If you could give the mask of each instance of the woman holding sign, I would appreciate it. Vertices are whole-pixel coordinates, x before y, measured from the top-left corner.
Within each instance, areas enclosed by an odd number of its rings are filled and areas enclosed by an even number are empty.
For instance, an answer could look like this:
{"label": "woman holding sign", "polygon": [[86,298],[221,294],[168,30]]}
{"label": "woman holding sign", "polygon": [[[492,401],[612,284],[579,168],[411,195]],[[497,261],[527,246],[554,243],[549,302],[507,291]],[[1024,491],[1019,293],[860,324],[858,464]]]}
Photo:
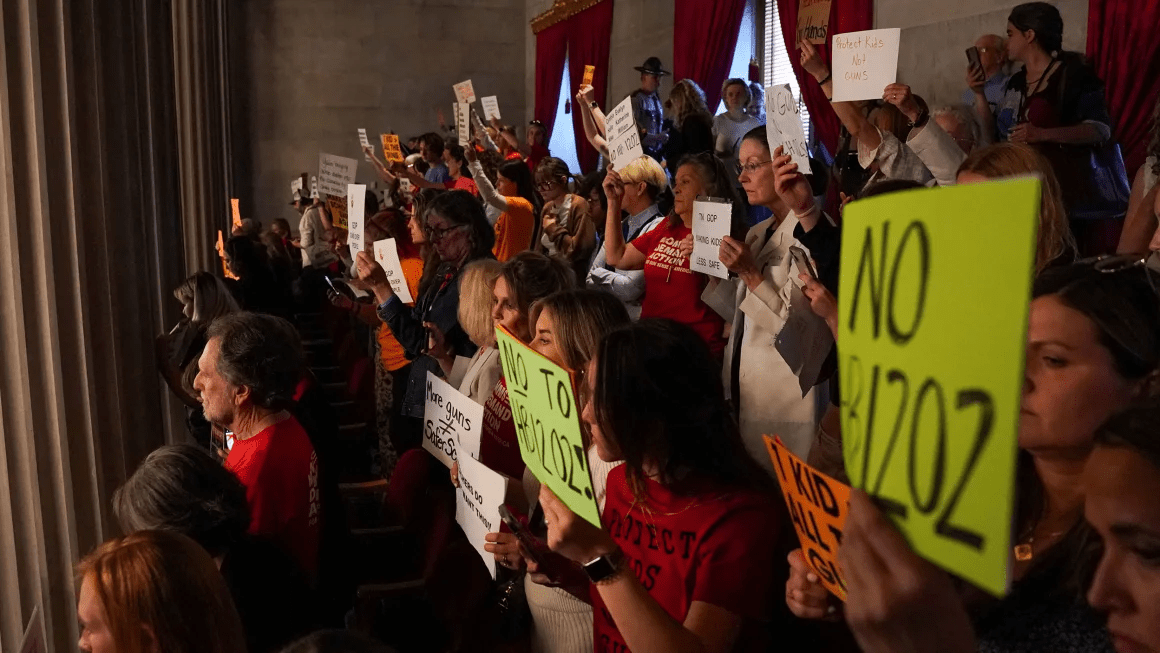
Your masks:
{"label": "woman holding sign", "polygon": [[692,228],[694,203],[699,196],[732,199],[731,233],[739,237],[746,229],[741,203],[736,197],[730,177],[720,160],[708,152],[684,158],[677,168],[673,188],[674,212],[657,227],[626,244],[621,227],[621,209],[625,191],[623,179],[616,170],[610,170],[604,183],[609,203],[605,231],[605,251],[607,264],[623,270],[644,270],[645,284],[641,318],[658,317],[670,319],[692,327],[709,346],[714,355],[720,357],[725,349],[724,320],[700,298],[708,282],[706,275],[693,272],[690,266],[693,238]]}
{"label": "woman holding sign", "polygon": [[523,161],[507,161],[499,167],[495,186],[485,175],[474,148],[466,148],[465,153],[481,196],[487,204],[502,212],[494,226],[494,257],[503,263],[516,254],[532,246],[539,234],[539,224],[537,217],[541,213],[542,203],[535,190],[532,175]]}
{"label": "woman holding sign", "polygon": [[774,548],[781,513],[766,476],[746,454],[725,401],[714,358],[694,330],[667,320],[646,320],[607,334],[585,375],[589,398],[581,415],[602,461],[626,461],[608,474],[602,530],[579,517],[545,486],[540,493],[551,548],[584,567],[591,582],[597,651],[762,651],[761,621],[769,615],[774,587]]}
{"label": "woman holding sign", "polygon": [[[768,207],[774,215],[750,229],[744,238],[726,237],[720,247],[719,258],[736,278],[711,281],[701,297],[732,325],[722,375],[738,419],[743,440],[751,456],[773,476],[774,470],[761,435],[778,435],[794,454],[805,459],[828,401],[825,388],[815,389],[822,375],[822,367],[834,344],[826,323],[812,314],[809,301],[795,281],[803,272],[836,287],[838,231],[816,205],[809,181],[779,149],[771,154],[765,126],[748,131],[740,146],[741,173],[739,179],[751,205]],[[804,258],[795,263],[790,248],[797,248],[804,256],[813,253],[817,261],[802,269]],[[792,332],[792,337],[778,338],[784,332]]]}
{"label": "woman holding sign", "polygon": [[[975,591],[962,592],[982,651],[1110,650],[1108,638],[1097,616],[1082,604],[1100,555],[1093,534],[1083,521],[1086,487],[1084,467],[1089,460],[1099,424],[1136,400],[1153,395],[1160,368],[1160,304],[1142,257],[1095,259],[1045,271],[1036,282],[1029,317],[1027,356],[1018,440],[1020,450],[1017,482],[1011,593],[998,602]],[[917,614],[935,617],[930,598],[941,596],[945,575],[917,557],[872,503],[853,500],[840,556],[850,590],[846,616],[867,651],[885,651],[903,635],[912,640],[932,633],[915,629]],[[798,575],[790,580],[798,593],[789,606],[801,616],[818,616],[819,598]],[[800,610],[813,606],[813,615]],[[905,584],[889,579],[911,579]],[[894,561],[883,568],[880,560]]]}
{"label": "woman holding sign", "polygon": [[428,370],[439,373],[439,363],[427,354],[429,324],[438,327],[454,354],[469,356],[477,350],[458,323],[459,277],[464,266],[470,261],[489,257],[494,241],[494,234],[478,201],[465,191],[448,191],[435,198],[427,208],[424,232],[438,256],[438,267],[431,276],[424,275],[414,307],[405,306],[394,293],[383,269],[367,251],[360,251],[356,260],[359,278],[375,295],[380,319],[388,325],[412,362],[410,375],[402,409],[402,415],[412,418],[410,439],[417,445],[421,436],[421,420],[425,406],[425,383]]}

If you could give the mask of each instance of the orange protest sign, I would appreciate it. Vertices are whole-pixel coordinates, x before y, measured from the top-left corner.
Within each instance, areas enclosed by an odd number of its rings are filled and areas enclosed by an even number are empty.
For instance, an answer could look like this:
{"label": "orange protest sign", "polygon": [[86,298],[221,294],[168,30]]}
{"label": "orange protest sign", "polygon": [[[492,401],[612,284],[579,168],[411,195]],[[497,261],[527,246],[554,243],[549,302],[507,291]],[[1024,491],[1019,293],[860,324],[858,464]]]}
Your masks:
{"label": "orange protest sign", "polygon": [[223,273],[226,278],[236,280],[238,277],[231,272],[225,260],[224,241],[222,230],[218,230],[217,237],[216,249],[219,255],[223,269]]}
{"label": "orange protest sign", "polygon": [[326,204],[334,227],[346,230],[348,227],[348,215],[347,198],[327,195]]}
{"label": "orange protest sign", "polygon": [[398,134],[381,134],[381,139],[384,155],[384,160],[388,162],[403,162],[405,159],[402,153]]}
{"label": "orange protest sign", "polygon": [[814,469],[787,449],[778,438],[763,437],[777,473],[778,480],[802,548],[803,557],[815,572],[826,589],[842,600],[846,600],[846,584],[837,563],[837,553],[849,506],[850,488],[836,480]]}
{"label": "orange protest sign", "polygon": [[591,65],[585,65],[584,72],[582,81],[582,85],[591,85],[594,77],[595,67]]}
{"label": "orange protest sign", "polygon": [[235,198],[231,198],[232,220],[233,227],[238,228],[242,226],[242,220],[240,213],[239,199]]}

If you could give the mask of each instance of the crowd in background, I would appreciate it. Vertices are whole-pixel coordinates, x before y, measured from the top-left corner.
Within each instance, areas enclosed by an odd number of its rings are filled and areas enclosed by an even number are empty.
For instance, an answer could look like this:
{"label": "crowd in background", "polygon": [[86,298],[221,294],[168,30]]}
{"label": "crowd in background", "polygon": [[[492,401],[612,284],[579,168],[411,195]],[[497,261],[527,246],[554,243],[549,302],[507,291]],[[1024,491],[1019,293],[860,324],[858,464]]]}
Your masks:
{"label": "crowd in background", "polygon": [[[1102,83],[1080,55],[1062,50],[1063,19],[1049,3],[1026,3],[1012,9],[1004,34],[980,37],[960,105],[930,108],[915,88],[891,83],[877,102],[832,102],[844,129],[838,152],[815,150],[805,171],[768,138],[762,87],[737,78],[722,84],[725,112],[713,117],[696,80],[679,79],[661,100],[662,61],[647,59],[631,103],[645,155],[620,168],[609,165],[605,115],[586,85],[575,96],[588,142],[602,154],[600,169],[581,175],[549,152],[542,123],[517,128],[473,116],[466,146],[447,125],[404,142],[405,162],[387,162],[365,147],[384,192],[366,194],[365,243],[393,238],[412,302],[403,302],[370,250],[351,255],[346,231],[308,187],[293,198],[298,224],[266,214],[244,220],[222,244],[223,270],[197,271],[173,292],[184,308],[184,319],[156,342],[164,381],[187,407],[189,440],[151,453],[115,495],[112,509],[123,532],[81,561],[78,610],[84,651],[465,651],[588,652],[816,650],[837,651],[1160,651],[1160,404],[1154,399],[1160,367],[1159,235],[1160,104],[1147,162],[1130,181],[1115,146]],[[839,555],[849,592],[844,604],[826,591],[801,554],[762,436],[777,433],[791,451],[834,478],[844,479],[835,373],[842,209],[866,197],[1029,175],[1042,179],[1020,425],[1011,592],[998,599],[921,559],[867,495],[855,490]],[[575,374],[586,456],[604,528],[578,517],[524,466],[494,332],[497,326]],[[529,541],[504,526],[485,536],[498,571],[495,581],[454,519],[458,464],[448,470],[423,448],[427,375],[434,373],[484,409],[478,461],[508,480],[505,505]],[[691,270],[693,203],[705,195],[731,202],[730,229],[717,254],[730,276],[722,280]],[[812,44],[801,42],[801,65],[832,98],[832,72]],[[774,341],[790,318],[804,325],[792,366]],[[807,253],[808,270],[795,263],[791,247]]]}

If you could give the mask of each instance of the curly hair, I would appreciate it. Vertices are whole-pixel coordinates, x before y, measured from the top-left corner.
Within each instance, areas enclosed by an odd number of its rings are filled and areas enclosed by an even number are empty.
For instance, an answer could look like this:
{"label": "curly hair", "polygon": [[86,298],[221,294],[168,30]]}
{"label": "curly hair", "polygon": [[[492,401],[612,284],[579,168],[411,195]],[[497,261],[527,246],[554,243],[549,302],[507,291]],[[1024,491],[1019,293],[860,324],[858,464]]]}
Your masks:
{"label": "curly hair", "polygon": [[683,79],[675,84],[665,104],[666,109],[672,110],[675,104],[679,105],[673,119],[674,123],[679,126],[692,117],[702,117],[710,123],[712,122],[712,115],[707,106],[705,94],[696,82],[690,79]]}

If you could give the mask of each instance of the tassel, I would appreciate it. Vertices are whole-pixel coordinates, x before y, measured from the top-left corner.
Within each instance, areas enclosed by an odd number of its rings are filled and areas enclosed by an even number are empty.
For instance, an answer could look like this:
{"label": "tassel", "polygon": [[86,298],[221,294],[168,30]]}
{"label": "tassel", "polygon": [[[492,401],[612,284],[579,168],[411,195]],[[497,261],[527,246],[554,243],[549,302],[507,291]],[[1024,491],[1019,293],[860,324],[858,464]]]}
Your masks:
{"label": "tassel", "polygon": [[570,99],[566,99],[564,108],[564,112],[566,115],[571,113],[570,112]]}

